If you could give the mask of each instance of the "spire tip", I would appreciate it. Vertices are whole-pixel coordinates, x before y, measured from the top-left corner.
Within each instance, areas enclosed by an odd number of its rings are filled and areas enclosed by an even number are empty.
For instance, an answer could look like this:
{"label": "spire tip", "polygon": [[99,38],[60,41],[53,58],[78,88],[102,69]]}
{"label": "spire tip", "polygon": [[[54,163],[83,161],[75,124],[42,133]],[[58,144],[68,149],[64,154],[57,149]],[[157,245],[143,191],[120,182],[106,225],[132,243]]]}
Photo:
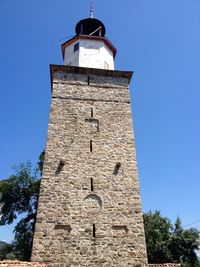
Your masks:
{"label": "spire tip", "polygon": [[90,0],[90,18],[94,18],[94,1],[92,0]]}

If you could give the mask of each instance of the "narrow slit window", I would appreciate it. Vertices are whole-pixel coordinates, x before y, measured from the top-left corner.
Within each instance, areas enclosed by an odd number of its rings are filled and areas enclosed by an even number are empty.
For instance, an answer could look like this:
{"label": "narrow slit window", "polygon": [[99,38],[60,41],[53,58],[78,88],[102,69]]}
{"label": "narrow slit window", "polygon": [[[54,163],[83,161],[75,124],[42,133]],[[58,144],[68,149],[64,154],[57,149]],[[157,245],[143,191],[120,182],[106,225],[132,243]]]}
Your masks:
{"label": "narrow slit window", "polygon": [[93,117],[93,108],[91,108],[91,117]]}
{"label": "narrow slit window", "polygon": [[59,175],[59,174],[62,170],[65,164],[66,163],[62,160],[61,159],[55,173],[56,176]]}
{"label": "narrow slit window", "polygon": [[121,163],[119,162],[117,162],[115,166],[115,168],[113,174],[116,175],[117,175],[121,166]]}
{"label": "narrow slit window", "polygon": [[91,178],[91,191],[94,191],[93,182],[93,178]]}
{"label": "narrow slit window", "polygon": [[93,144],[91,139],[90,142],[90,152],[93,152]]}
{"label": "narrow slit window", "polygon": [[96,236],[96,228],[94,223],[93,225],[93,238],[97,237]]}
{"label": "narrow slit window", "polygon": [[78,51],[79,49],[79,43],[76,43],[74,46],[74,52]]}
{"label": "narrow slit window", "polygon": [[90,77],[88,75],[88,85],[90,85]]}

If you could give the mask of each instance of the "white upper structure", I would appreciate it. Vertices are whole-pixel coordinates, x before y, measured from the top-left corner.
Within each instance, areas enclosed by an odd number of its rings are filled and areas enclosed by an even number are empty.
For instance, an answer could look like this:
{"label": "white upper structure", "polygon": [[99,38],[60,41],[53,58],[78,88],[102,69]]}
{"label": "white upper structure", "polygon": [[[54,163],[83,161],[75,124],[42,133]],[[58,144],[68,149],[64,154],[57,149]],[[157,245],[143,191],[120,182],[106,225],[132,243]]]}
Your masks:
{"label": "white upper structure", "polygon": [[64,63],[62,64],[66,65],[82,67],[94,68],[101,69],[114,70],[114,60],[116,52],[116,49],[106,37],[104,37],[105,33],[105,28],[103,24],[98,19],[89,18],[79,22],[76,27],[76,31],[77,35],[73,38],[63,44],[62,45],[62,50]]}

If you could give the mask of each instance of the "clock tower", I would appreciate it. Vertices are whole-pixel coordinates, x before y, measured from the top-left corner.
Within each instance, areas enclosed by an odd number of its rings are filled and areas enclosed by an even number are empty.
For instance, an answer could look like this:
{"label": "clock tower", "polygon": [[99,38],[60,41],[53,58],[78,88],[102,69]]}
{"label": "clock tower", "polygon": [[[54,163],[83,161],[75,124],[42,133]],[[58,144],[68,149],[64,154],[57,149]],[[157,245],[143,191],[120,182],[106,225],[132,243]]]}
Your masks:
{"label": "clock tower", "polygon": [[44,164],[33,244],[32,261],[45,263],[50,267],[80,266],[95,267],[99,266],[112,267],[141,266],[147,264],[147,260],[137,167],[135,146],[132,123],[132,117],[130,105],[129,85],[133,72],[114,70],[114,60],[117,50],[105,36],[105,27],[101,21],[90,17],[79,22],[76,26],[76,35],[62,45],[63,65],[50,65],[52,97]]}

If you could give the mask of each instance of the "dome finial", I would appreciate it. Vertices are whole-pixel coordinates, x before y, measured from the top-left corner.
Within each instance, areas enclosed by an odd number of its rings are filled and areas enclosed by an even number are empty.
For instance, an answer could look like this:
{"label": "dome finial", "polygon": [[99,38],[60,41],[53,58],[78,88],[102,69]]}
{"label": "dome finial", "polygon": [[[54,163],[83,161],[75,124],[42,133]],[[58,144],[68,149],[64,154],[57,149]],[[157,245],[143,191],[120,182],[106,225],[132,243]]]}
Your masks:
{"label": "dome finial", "polygon": [[94,7],[94,1],[92,0],[90,0],[90,18],[94,18],[94,13],[93,15]]}

